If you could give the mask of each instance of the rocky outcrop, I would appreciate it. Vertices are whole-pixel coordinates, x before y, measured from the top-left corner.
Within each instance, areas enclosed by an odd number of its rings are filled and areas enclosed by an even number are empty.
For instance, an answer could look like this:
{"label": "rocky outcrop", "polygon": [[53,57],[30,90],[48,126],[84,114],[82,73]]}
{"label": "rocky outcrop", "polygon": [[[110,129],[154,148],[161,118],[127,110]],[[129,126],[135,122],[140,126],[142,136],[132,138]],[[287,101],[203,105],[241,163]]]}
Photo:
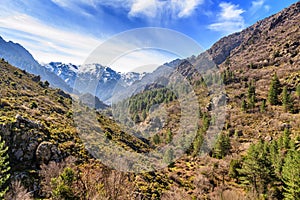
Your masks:
{"label": "rocky outcrop", "polygon": [[60,151],[57,147],[57,146],[50,142],[45,141],[41,143],[40,143],[37,148],[35,152],[36,158],[39,164],[40,163],[47,163],[52,160],[59,161],[60,159],[61,152]]}
{"label": "rocky outcrop", "polygon": [[53,160],[58,161],[62,158],[62,154],[56,145],[48,141],[47,140],[49,134],[45,127],[40,122],[36,122],[23,117],[20,115],[16,115],[15,122],[8,123],[4,124],[0,124],[0,133],[3,138],[6,142],[9,147],[10,163],[14,166],[19,169],[27,168],[37,168],[40,164],[49,162]]}

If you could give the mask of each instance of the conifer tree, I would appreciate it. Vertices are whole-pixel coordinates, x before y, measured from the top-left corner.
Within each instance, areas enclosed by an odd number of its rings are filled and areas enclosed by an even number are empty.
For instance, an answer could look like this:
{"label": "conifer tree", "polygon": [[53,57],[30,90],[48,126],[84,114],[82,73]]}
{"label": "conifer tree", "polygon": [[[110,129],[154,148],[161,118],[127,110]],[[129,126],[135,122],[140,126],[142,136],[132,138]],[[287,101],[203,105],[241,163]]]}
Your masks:
{"label": "conifer tree", "polygon": [[155,145],[156,143],[156,145],[160,143],[160,139],[159,135],[155,134],[153,137],[153,141]]}
{"label": "conifer tree", "polygon": [[174,156],[174,152],[172,148],[168,148],[170,149],[167,149],[164,155],[163,160],[166,164],[171,164],[173,162]]}
{"label": "conifer tree", "polygon": [[247,97],[248,97],[249,106],[252,110],[255,106],[256,98],[256,90],[254,81],[253,81],[249,84],[248,89],[248,93]]}
{"label": "conifer tree", "polygon": [[198,154],[203,143],[204,138],[203,137],[203,131],[201,128],[197,135],[193,143],[193,151],[192,155],[195,156]]}
{"label": "conifer tree", "polygon": [[276,73],[275,73],[272,79],[270,87],[268,96],[268,100],[271,105],[277,105],[278,103],[278,96],[280,93],[280,82],[278,78]]}
{"label": "conifer tree", "polygon": [[290,138],[290,134],[291,134],[289,129],[287,128],[284,129],[283,140],[283,146],[286,150],[287,149],[289,148],[291,139]]}
{"label": "conifer tree", "polygon": [[266,100],[264,99],[263,98],[262,103],[260,107],[260,110],[262,113],[266,111]]}
{"label": "conifer tree", "polygon": [[228,134],[223,134],[222,132],[219,136],[214,148],[213,156],[216,158],[220,159],[227,155],[231,147],[229,135],[228,137]]}
{"label": "conifer tree", "polygon": [[285,112],[290,111],[292,110],[292,106],[290,94],[289,94],[286,86],[283,87],[282,96],[282,102]]}
{"label": "conifer tree", "polygon": [[8,181],[10,177],[9,170],[10,172],[10,168],[8,160],[8,156],[7,151],[8,151],[8,147],[5,146],[5,142],[3,141],[2,140],[0,135],[0,199],[3,199],[4,195],[5,195],[9,188],[8,187]]}
{"label": "conifer tree", "polygon": [[273,168],[271,167],[271,163],[268,158],[268,148],[267,148],[265,143],[261,141],[259,143],[255,145],[251,145],[246,155],[242,164],[242,168],[238,171],[240,175],[241,173],[241,179],[244,185],[249,186],[253,189],[256,194],[261,194],[265,192],[268,184],[270,181],[272,177],[273,173]]}
{"label": "conifer tree", "polygon": [[300,97],[300,84],[298,84],[296,88],[296,94],[298,97],[299,99]]}
{"label": "conifer tree", "polygon": [[247,109],[247,104],[246,100],[243,100],[242,103],[241,108],[243,112],[244,110],[244,113]]}
{"label": "conifer tree", "polygon": [[229,170],[228,175],[232,178],[238,179],[239,175],[238,170],[236,169],[240,169],[241,165],[240,167],[241,164],[239,160],[233,159],[232,161],[231,159]]}
{"label": "conifer tree", "polygon": [[275,139],[270,145],[270,159],[272,163],[273,168],[274,168],[275,173],[279,178],[281,175],[282,168],[283,164],[283,156],[281,156],[279,146],[278,148],[278,143]]}
{"label": "conifer tree", "polygon": [[300,152],[298,151],[289,151],[289,152],[285,159],[285,163],[283,167],[282,174],[284,185],[284,195],[285,199],[292,200],[300,199]]}
{"label": "conifer tree", "polygon": [[168,143],[172,142],[173,136],[172,132],[170,131],[172,130],[168,130],[167,132],[166,139],[166,143]]}

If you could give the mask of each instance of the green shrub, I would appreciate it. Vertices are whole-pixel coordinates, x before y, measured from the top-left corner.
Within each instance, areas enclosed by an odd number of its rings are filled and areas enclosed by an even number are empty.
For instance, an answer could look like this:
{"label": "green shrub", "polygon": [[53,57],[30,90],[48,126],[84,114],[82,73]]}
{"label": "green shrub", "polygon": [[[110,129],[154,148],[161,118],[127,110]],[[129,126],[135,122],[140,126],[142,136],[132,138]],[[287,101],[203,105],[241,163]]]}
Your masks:
{"label": "green shrub", "polygon": [[33,109],[38,108],[38,104],[34,101],[32,101],[29,106],[32,110]]}

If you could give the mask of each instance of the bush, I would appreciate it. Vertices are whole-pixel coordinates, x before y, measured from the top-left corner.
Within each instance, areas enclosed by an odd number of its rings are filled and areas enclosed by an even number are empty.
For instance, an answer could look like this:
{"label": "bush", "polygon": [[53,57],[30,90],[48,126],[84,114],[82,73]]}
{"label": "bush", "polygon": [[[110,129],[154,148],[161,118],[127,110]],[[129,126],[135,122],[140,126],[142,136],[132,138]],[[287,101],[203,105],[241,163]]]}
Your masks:
{"label": "bush", "polygon": [[9,188],[8,185],[8,183],[10,176],[9,170],[10,171],[9,163],[8,159],[9,159],[7,152],[8,150],[8,146],[7,148],[4,141],[2,141],[1,135],[0,137],[0,199],[2,199],[5,195],[7,192]]}
{"label": "bush", "polygon": [[23,200],[31,200],[32,198],[31,194],[28,191],[21,183],[20,181],[16,181],[12,183],[11,189],[7,194],[5,198],[5,199],[16,200],[22,199]]}
{"label": "bush", "polygon": [[29,107],[32,109],[38,108],[38,104],[34,101],[30,103]]}
{"label": "bush", "polygon": [[1,100],[0,98],[0,108],[9,107],[10,107],[10,105],[8,101],[6,100]]}

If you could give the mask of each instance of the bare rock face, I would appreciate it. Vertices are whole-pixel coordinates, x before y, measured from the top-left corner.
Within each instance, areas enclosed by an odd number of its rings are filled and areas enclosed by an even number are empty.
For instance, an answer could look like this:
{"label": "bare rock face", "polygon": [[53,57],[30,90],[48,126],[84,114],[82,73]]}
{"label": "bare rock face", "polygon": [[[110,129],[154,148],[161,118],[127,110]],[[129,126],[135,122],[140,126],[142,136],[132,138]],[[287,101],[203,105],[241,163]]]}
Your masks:
{"label": "bare rock face", "polygon": [[15,166],[20,169],[25,168],[35,168],[39,165],[43,163],[47,163],[52,160],[59,161],[62,156],[57,146],[47,141],[47,137],[49,133],[44,127],[41,123],[30,120],[21,116],[22,115],[17,115],[14,122],[6,124],[0,124],[0,131],[1,135],[8,145],[9,146],[10,162]]}

